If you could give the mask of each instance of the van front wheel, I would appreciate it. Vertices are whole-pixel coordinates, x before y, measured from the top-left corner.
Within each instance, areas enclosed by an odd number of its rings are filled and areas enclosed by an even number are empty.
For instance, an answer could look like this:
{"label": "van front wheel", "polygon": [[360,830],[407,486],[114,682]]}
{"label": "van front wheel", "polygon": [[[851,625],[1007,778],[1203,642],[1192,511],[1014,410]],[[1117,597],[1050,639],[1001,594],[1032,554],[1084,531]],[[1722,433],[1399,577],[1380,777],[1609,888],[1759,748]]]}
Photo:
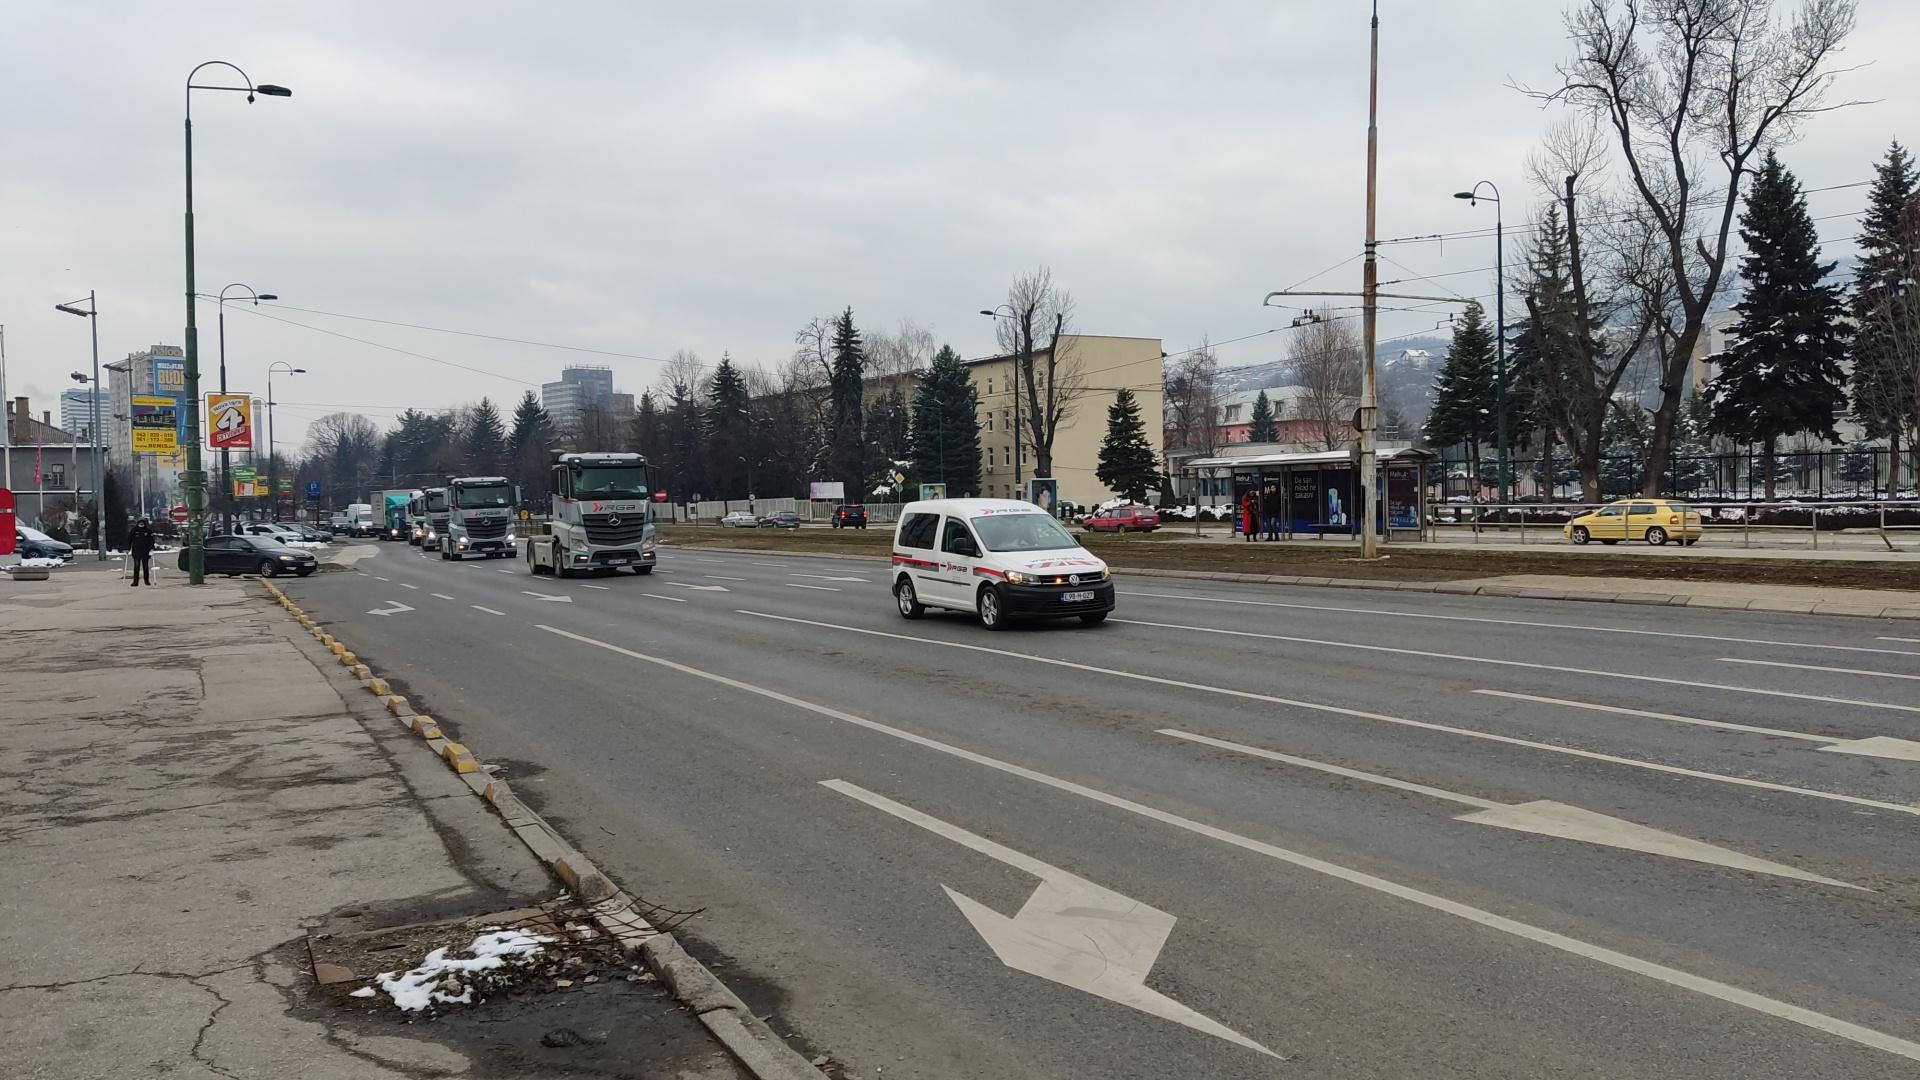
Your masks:
{"label": "van front wheel", "polygon": [[1005,628],[1006,617],[1003,608],[1002,600],[997,590],[992,585],[986,585],[979,590],[976,607],[978,617],[983,627],[989,630],[1001,630]]}

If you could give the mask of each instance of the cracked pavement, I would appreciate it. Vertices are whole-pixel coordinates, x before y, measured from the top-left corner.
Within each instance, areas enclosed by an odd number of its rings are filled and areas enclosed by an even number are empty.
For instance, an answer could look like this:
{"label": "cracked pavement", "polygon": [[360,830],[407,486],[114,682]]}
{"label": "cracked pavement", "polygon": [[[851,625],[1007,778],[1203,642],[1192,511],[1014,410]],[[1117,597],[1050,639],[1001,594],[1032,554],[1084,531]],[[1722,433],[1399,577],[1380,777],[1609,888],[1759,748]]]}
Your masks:
{"label": "cracked pavement", "polygon": [[555,886],[538,862],[467,788],[355,688],[251,583],[169,584],[133,592],[106,575],[60,575],[41,583],[9,583],[0,593],[0,632],[9,647],[0,680],[0,1024],[0,1075],[18,1080],[155,1077],[311,1078],[542,1075],[733,1077],[741,1075],[691,1016],[674,1009],[615,1022],[655,1025],[657,1051],[614,1067],[507,1055],[517,1065],[502,1072],[500,1048],[456,1024],[410,1023],[317,1000],[303,945],[308,930],[369,928],[519,907],[551,895]]}

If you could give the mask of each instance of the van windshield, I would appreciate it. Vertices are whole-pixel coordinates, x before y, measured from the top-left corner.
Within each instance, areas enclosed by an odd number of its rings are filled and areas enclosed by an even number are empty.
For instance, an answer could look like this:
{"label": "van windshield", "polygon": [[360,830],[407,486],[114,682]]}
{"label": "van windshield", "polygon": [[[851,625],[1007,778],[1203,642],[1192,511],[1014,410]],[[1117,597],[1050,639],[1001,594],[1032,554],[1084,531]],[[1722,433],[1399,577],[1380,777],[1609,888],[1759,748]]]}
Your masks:
{"label": "van windshield", "polygon": [[1078,547],[1077,541],[1048,514],[1037,512],[988,515],[971,518],[969,522],[987,550],[1001,552],[1054,550]]}

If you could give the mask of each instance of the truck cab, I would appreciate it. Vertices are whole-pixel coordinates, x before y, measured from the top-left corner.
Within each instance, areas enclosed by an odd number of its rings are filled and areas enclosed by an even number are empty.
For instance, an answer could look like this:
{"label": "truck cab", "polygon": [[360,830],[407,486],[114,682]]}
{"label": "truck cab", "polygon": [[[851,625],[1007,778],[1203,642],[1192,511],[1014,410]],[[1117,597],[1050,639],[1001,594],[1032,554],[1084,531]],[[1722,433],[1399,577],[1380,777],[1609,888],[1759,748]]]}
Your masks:
{"label": "truck cab", "polygon": [[651,574],[656,562],[656,538],[651,516],[649,463],[638,453],[569,453],[556,455],[552,470],[551,516],[538,533],[527,538],[527,559],[530,573],[550,573],[564,577],[577,573],[611,571],[630,566],[638,574]]}
{"label": "truck cab", "polygon": [[447,511],[439,548],[442,560],[460,560],[472,553],[489,558],[511,557],[515,552],[512,525],[517,494],[509,479],[499,476],[451,477],[445,490]]}
{"label": "truck cab", "polygon": [[422,496],[425,530],[419,543],[423,550],[440,551],[444,549],[443,541],[449,526],[449,512],[448,487],[437,487],[423,490]]}

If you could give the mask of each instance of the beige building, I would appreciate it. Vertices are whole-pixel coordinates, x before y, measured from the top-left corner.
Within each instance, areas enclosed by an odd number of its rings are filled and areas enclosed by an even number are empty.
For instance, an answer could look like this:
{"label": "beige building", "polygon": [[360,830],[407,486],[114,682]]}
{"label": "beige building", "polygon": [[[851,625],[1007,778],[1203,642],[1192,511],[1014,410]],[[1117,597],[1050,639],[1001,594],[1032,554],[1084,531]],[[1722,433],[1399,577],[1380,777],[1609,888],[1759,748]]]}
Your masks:
{"label": "beige building", "polygon": [[[1088,505],[1116,497],[1096,476],[1099,450],[1106,433],[1108,409],[1120,388],[1130,389],[1136,398],[1146,434],[1159,459],[1164,453],[1161,418],[1163,409],[1162,346],[1160,339],[1066,334],[1061,340],[1060,380],[1070,401],[1057,430],[1053,447],[1053,468],[1060,499]],[[1016,498],[1023,494],[1015,482],[1015,454],[1023,453],[1019,473],[1023,480],[1035,476],[1031,431],[1022,432],[1026,446],[1016,450],[1014,443],[1015,358],[1002,355],[968,362],[979,402],[982,496]],[[1047,350],[1036,350],[1034,363],[1044,397]]]}

